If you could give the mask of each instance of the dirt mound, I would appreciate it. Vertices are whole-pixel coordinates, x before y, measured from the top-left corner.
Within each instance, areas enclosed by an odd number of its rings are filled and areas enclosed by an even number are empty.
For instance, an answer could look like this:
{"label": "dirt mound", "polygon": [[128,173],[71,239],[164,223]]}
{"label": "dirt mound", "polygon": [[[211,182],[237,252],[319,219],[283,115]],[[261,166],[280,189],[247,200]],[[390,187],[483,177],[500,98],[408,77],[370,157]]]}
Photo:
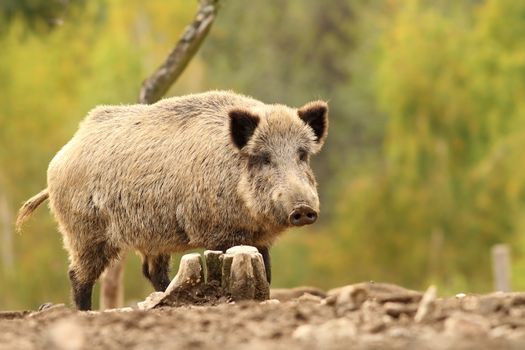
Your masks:
{"label": "dirt mound", "polygon": [[[433,289],[422,293],[387,284],[364,283],[336,289],[320,295],[305,294],[291,299],[284,289],[272,294],[288,301],[269,300],[264,302],[241,302],[233,303],[193,294],[187,296],[192,303],[200,300],[202,305],[189,305],[182,302],[183,298],[176,299],[177,306],[160,306],[149,311],[125,309],[102,312],[78,312],[60,305],[34,312],[0,312],[0,349],[28,349],[43,348],[66,349],[197,349],[219,348],[238,349],[242,348],[267,349],[346,349],[350,347],[358,349],[520,349],[525,348],[525,293],[498,293],[486,295],[460,295],[449,298],[437,298]],[[298,295],[298,288],[287,292]]]}
{"label": "dirt mound", "polygon": [[223,303],[231,302],[231,298],[227,297],[218,281],[214,281],[209,283],[180,288],[175,288],[163,301],[158,304],[157,308],[169,306],[172,307],[177,307],[190,305],[199,306],[214,306]]}

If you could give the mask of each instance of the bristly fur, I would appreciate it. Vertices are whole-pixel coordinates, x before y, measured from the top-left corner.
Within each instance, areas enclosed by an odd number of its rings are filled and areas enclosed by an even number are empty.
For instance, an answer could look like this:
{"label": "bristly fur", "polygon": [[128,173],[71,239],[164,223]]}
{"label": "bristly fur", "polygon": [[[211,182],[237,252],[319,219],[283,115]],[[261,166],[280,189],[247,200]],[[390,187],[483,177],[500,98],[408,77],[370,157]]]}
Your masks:
{"label": "bristly fur", "polygon": [[38,206],[48,199],[49,195],[47,188],[46,188],[25,202],[19,210],[16,221],[16,225],[15,225],[17,232],[20,232],[23,224]]}
{"label": "bristly fur", "polygon": [[308,162],[309,155],[319,152],[327,132],[326,106],[325,102],[313,102],[298,110],[282,105],[268,105],[249,97],[229,92],[214,91],[205,93],[164,99],[152,105],[101,106],[92,110],[81,124],[75,135],[50,162],[47,175],[47,189],[32,198],[21,208],[18,223],[22,223],[36,207],[48,198],[50,207],[59,225],[70,260],[70,276],[74,298],[78,309],[91,308],[91,291],[94,283],[105,268],[125,250],[134,249],[139,251],[144,260],[144,273],[156,289],[163,289],[168,282],[169,253],[199,247],[222,250],[238,244],[254,245],[266,254],[265,262],[269,265],[268,249],[279,235],[289,226],[289,215],[297,203],[306,204],[318,212],[319,203],[315,179]]}

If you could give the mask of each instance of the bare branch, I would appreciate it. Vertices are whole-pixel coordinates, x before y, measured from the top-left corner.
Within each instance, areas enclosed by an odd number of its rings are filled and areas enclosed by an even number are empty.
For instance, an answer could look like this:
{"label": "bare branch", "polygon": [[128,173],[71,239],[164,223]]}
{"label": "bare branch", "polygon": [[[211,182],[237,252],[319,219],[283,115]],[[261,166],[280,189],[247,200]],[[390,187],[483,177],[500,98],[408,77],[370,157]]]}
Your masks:
{"label": "bare branch", "polygon": [[168,56],[163,64],[147,79],[143,83],[139,97],[139,102],[150,104],[159,100],[168,90],[173,83],[182,73],[191,59],[198,50],[209,31],[216,16],[219,4],[219,0],[201,0],[199,9],[193,21],[185,30],[175,47]]}

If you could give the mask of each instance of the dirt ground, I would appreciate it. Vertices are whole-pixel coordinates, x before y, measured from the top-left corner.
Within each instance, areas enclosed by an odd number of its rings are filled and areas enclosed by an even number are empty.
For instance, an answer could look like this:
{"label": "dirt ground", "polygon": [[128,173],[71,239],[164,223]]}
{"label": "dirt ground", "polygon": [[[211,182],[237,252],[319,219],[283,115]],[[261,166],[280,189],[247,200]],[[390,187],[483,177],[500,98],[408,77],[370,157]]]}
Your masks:
{"label": "dirt ground", "polygon": [[449,298],[436,298],[433,288],[421,293],[386,284],[362,283],[336,289],[327,293],[314,289],[272,290],[272,300],[261,302],[226,302],[222,300],[196,305],[176,303],[178,306],[163,305],[147,311],[128,308],[102,312],[78,312],[62,305],[47,306],[42,311],[0,312],[0,349],[219,349],[461,349],[525,349],[525,293],[498,293],[486,295],[459,295]]}

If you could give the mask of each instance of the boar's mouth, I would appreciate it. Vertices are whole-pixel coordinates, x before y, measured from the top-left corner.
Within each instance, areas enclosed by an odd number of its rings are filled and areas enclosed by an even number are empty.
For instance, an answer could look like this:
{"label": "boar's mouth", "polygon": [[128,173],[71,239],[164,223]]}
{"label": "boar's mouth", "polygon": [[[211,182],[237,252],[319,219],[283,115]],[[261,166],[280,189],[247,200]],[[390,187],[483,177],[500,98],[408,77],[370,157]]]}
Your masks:
{"label": "boar's mouth", "polygon": [[288,219],[290,224],[294,226],[301,226],[313,224],[317,220],[318,214],[313,208],[304,204],[302,204],[295,207],[289,215]]}

